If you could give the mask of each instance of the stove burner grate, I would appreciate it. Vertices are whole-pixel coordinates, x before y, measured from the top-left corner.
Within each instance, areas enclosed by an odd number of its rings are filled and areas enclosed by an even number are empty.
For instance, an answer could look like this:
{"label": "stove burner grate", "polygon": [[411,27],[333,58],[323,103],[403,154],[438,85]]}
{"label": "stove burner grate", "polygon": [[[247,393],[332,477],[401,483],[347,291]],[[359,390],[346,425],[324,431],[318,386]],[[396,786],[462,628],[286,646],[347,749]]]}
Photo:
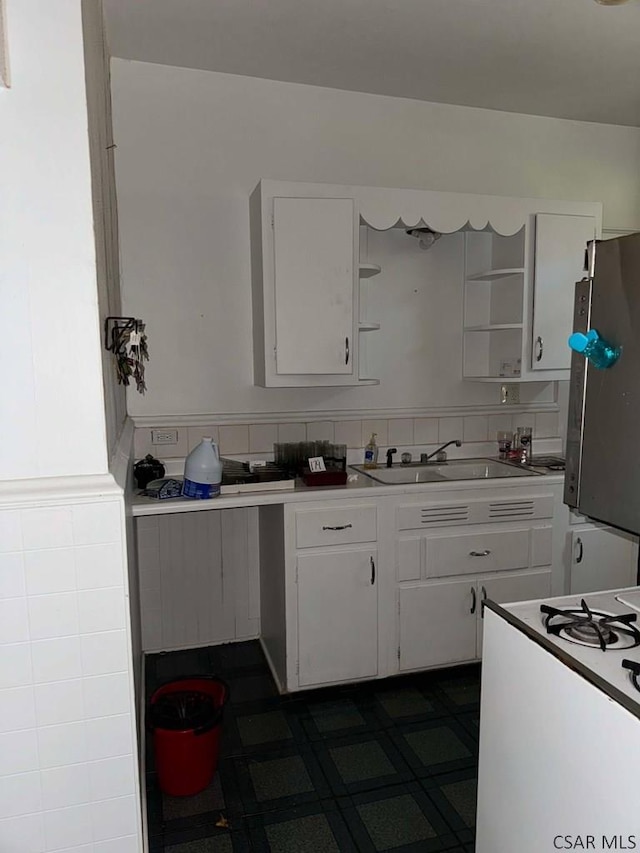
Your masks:
{"label": "stove burner grate", "polygon": [[544,622],[547,632],[566,640],[605,651],[609,648],[631,648],[640,645],[640,633],[634,624],[638,614],[626,614],[614,615],[591,610],[582,598],[580,608],[559,609],[545,604],[541,605],[541,612],[545,615]]}
{"label": "stove burner grate", "polygon": [[638,681],[638,676],[640,676],[640,663],[626,659],[622,659],[622,667],[630,670],[631,676],[631,680],[636,690],[640,691],[640,684]]}

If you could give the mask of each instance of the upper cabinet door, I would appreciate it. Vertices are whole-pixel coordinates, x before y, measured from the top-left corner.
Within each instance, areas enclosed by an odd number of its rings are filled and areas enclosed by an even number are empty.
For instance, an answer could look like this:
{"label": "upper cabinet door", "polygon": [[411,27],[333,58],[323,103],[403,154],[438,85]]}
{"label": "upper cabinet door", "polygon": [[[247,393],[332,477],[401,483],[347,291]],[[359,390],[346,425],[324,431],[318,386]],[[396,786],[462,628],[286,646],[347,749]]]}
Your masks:
{"label": "upper cabinet door", "polygon": [[285,375],[340,374],[353,374],[354,334],[354,201],[346,198],[277,198],[273,201],[276,349],[276,373]]}
{"label": "upper cabinet door", "polygon": [[596,223],[594,217],[557,214],[536,214],[533,318],[531,370],[569,370],[571,357],[567,341],[573,329],[574,284],[585,276],[584,263],[586,244],[595,237]]}

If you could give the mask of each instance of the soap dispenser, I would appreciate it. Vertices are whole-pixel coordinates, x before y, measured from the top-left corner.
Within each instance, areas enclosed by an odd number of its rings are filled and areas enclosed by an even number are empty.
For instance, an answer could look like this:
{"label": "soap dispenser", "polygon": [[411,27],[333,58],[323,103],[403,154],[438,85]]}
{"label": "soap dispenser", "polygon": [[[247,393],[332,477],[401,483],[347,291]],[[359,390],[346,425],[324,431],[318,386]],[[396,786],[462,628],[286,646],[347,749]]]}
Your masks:
{"label": "soap dispenser", "polygon": [[376,433],[372,433],[369,441],[365,447],[363,468],[368,469],[373,469],[377,468],[378,451],[378,447],[376,443]]}

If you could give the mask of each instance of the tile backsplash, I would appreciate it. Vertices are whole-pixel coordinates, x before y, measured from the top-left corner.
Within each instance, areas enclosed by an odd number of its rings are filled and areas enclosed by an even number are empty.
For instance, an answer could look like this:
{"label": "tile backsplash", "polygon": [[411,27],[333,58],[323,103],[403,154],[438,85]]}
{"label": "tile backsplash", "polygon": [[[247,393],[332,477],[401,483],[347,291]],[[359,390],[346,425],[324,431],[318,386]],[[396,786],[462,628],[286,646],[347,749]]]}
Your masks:
{"label": "tile backsplash", "polygon": [[515,413],[474,414],[472,409],[468,415],[435,417],[375,419],[316,420],[284,422],[245,422],[189,426],[180,425],[178,420],[162,428],[177,431],[178,443],[157,445],[152,442],[152,427],[140,427],[135,430],[135,458],[140,458],[149,453],[160,458],[182,458],[199,443],[202,436],[212,436],[219,445],[222,455],[272,454],[274,443],[326,440],[346,445],[350,450],[362,449],[367,443],[372,432],[376,432],[378,445],[382,448],[390,446],[405,447],[434,447],[439,443],[458,438],[469,445],[493,441],[498,430],[514,430],[518,426],[532,426],[534,438],[556,438],[560,436],[559,411],[550,411],[547,406],[544,411],[527,410]]}

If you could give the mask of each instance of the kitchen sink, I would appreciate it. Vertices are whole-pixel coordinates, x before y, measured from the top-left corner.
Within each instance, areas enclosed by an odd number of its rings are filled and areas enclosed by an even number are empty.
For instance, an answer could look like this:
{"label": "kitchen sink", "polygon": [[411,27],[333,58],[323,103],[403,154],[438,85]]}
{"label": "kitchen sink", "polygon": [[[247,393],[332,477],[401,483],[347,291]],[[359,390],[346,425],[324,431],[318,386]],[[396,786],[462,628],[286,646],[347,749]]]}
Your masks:
{"label": "kitchen sink", "polygon": [[418,463],[394,464],[391,468],[381,467],[374,469],[366,469],[361,465],[352,465],[351,468],[378,482],[388,484],[404,484],[442,482],[460,480],[470,480],[538,476],[539,472],[520,466],[484,458],[476,458],[442,463],[422,464]]}

